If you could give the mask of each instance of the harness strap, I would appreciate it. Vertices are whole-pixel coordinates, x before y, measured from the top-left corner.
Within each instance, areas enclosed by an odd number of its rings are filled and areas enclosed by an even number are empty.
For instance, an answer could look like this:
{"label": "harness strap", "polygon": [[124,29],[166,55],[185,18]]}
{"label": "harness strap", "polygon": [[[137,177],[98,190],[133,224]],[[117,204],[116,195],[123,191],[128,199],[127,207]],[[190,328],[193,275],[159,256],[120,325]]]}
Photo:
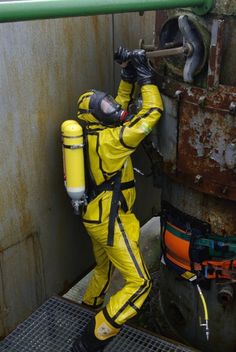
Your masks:
{"label": "harness strap", "polygon": [[[114,190],[114,186],[116,182],[116,178],[117,176],[116,174],[114,178],[114,176],[110,179],[106,181],[105,180],[102,184],[95,187],[94,187],[93,191],[93,195],[96,195],[92,198],[98,197],[97,196],[104,191],[112,191]],[[120,190],[125,190],[131,188],[135,186],[135,180],[127,182],[122,182],[120,185]]]}
{"label": "harness strap", "polygon": [[128,212],[128,206],[125,198],[121,190],[125,190],[134,187],[135,185],[134,181],[132,181],[121,183],[121,172],[119,172],[116,180],[112,186],[113,193],[112,196],[110,212],[108,228],[108,238],[107,245],[109,246],[113,246],[114,240],[114,232],[115,220],[117,217],[118,213],[119,201],[124,212]]}
{"label": "harness strap", "polygon": [[88,135],[93,133],[96,130],[91,130],[87,128],[84,128],[85,148],[85,164],[87,168],[88,172],[87,171],[86,185],[87,191],[86,189],[88,203],[94,199],[100,194],[105,191],[112,191],[112,198],[111,203],[109,220],[108,227],[108,236],[107,243],[109,246],[113,246],[114,238],[114,233],[115,219],[117,218],[118,212],[119,202],[124,212],[128,212],[128,206],[125,198],[122,191],[135,187],[135,181],[121,182],[122,170],[119,171],[113,176],[99,185],[96,185],[94,178],[92,174],[89,161],[88,144]]}
{"label": "harness strap", "polygon": [[121,190],[120,191],[121,185],[121,173],[120,171],[117,175],[117,178],[114,184],[113,192],[112,196],[110,212],[108,228],[108,236],[107,245],[109,246],[113,246],[114,240],[114,232],[115,220],[117,216],[118,212],[118,204],[120,196]]}
{"label": "harness strap", "polygon": [[104,181],[101,185],[95,186],[91,192],[89,199],[90,201],[95,198],[104,191],[111,191],[113,192],[112,196],[110,212],[108,227],[108,235],[107,246],[113,246],[114,240],[114,232],[115,220],[118,213],[119,201],[124,212],[128,212],[128,206],[125,198],[122,191],[132,188],[136,185],[134,180],[126,182],[121,183],[121,171],[120,171],[108,180]]}

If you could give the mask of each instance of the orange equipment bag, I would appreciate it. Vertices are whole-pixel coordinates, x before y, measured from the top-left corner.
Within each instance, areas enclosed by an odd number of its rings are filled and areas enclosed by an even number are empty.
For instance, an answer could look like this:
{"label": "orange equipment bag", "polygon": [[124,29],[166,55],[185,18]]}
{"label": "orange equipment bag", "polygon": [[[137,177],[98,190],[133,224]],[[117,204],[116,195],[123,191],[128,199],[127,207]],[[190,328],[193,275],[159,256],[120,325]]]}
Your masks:
{"label": "orange equipment bag", "polygon": [[[236,282],[236,236],[229,236],[225,237],[217,235],[211,233],[210,225],[183,213],[167,203],[163,203],[161,219],[162,225],[162,234],[161,238],[162,248],[162,262],[178,271],[183,277],[185,272],[196,274],[207,279],[229,279]],[[189,279],[189,274],[185,277]]]}

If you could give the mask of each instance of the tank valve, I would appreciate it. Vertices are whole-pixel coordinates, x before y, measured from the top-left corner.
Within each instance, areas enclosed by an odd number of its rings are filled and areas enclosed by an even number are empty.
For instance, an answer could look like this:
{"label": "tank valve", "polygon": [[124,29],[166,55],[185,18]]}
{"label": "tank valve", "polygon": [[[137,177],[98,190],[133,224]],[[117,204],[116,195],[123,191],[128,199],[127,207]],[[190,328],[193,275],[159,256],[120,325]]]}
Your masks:
{"label": "tank valve", "polygon": [[234,292],[233,287],[232,285],[226,285],[222,287],[221,287],[218,292],[217,296],[218,300],[221,304],[225,306],[226,305],[230,304],[233,300],[234,296]]}

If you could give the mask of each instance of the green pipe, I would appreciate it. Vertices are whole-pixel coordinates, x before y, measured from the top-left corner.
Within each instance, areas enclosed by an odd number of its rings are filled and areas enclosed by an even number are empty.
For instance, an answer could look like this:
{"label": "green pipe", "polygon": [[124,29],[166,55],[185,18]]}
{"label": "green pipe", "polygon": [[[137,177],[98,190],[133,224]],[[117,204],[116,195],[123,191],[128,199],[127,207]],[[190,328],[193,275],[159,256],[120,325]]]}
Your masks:
{"label": "green pipe", "polygon": [[195,12],[199,14],[204,14],[210,11],[213,6],[214,0],[17,0],[15,1],[0,1],[0,22],[8,22],[55,18],[64,17],[84,16],[130,12],[156,10],[178,8],[192,7]]}

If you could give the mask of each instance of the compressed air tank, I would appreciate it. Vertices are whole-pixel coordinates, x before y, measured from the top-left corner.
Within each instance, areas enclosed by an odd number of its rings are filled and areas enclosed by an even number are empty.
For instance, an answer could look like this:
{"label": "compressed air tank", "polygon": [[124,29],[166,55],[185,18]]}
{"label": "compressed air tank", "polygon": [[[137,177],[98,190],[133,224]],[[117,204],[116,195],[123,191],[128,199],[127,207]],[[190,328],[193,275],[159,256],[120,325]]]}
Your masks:
{"label": "compressed air tank", "polygon": [[61,125],[62,139],[63,161],[64,174],[65,186],[68,194],[72,201],[81,201],[85,193],[85,185],[84,164],[84,160],[83,145],[84,147],[83,138],[83,132],[82,128],[78,122],[74,120],[67,120]]}

